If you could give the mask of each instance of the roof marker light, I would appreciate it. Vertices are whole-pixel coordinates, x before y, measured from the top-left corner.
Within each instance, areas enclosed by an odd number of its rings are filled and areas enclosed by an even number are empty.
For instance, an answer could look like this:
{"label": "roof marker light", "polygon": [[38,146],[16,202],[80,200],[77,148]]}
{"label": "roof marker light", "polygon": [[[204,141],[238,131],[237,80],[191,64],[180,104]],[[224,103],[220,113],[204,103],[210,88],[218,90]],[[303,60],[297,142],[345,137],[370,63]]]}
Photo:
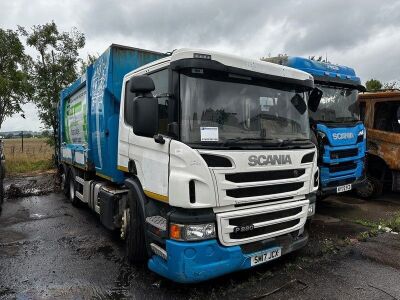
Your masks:
{"label": "roof marker light", "polygon": [[195,53],[193,55],[194,58],[206,59],[211,60],[211,55],[207,54]]}

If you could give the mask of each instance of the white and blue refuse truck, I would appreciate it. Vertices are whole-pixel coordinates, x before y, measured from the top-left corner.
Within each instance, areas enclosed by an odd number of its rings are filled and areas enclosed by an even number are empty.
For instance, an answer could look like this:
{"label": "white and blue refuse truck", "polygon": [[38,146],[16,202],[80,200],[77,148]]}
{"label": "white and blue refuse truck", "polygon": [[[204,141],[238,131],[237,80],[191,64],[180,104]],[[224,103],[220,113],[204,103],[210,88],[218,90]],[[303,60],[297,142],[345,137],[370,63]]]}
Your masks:
{"label": "white and blue refuse truck", "polygon": [[64,192],[74,205],[84,202],[99,215],[101,223],[108,229],[120,231],[120,236],[126,243],[127,256],[132,263],[145,262],[151,270],[176,282],[187,283],[203,281],[228,273],[257,266],[303,247],[308,241],[307,224],[314,213],[316,193],[319,183],[316,148],[310,140],[308,105],[317,105],[319,97],[314,88],[313,77],[305,72],[274,64],[211,51],[183,49],[166,54],[112,44],[87,70],[85,74],[62,92],[59,107],[59,167]]}

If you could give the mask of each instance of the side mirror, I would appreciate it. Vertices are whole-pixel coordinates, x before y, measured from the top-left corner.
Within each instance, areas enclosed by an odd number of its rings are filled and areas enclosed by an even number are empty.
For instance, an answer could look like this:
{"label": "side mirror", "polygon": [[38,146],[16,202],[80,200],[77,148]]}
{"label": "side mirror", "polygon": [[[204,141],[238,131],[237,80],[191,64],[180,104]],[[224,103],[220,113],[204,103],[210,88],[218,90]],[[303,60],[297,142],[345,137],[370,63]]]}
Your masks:
{"label": "side mirror", "polygon": [[320,103],[323,94],[322,90],[318,89],[319,88],[314,88],[311,92],[309,96],[308,103],[308,107],[312,112],[316,112]]}
{"label": "side mirror", "polygon": [[158,99],[154,97],[136,97],[133,101],[133,131],[135,135],[148,137],[152,137],[158,133],[159,121],[158,114]]}
{"label": "side mirror", "polygon": [[138,96],[133,99],[132,111],[132,121],[133,131],[135,135],[149,137],[153,137],[158,131],[158,99],[154,97],[151,93],[155,88],[152,78],[145,76],[134,76],[129,81],[129,86],[130,92],[134,93]]}
{"label": "side mirror", "polygon": [[129,84],[130,84],[129,88],[132,93],[141,94],[146,94],[151,92],[154,91],[155,87],[153,80],[149,76],[141,75],[142,76],[137,76],[133,77],[129,80]]}
{"label": "side mirror", "polygon": [[291,102],[293,105],[302,116],[305,112],[306,112],[307,108],[306,104],[303,98],[298,94],[296,94],[292,97]]}

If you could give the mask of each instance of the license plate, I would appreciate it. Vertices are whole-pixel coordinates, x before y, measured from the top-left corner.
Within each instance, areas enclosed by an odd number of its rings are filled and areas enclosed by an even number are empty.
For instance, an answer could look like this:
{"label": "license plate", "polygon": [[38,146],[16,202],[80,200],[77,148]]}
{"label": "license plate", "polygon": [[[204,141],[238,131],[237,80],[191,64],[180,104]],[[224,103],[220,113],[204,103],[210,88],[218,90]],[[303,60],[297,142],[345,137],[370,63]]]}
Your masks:
{"label": "license plate", "polygon": [[352,185],[350,184],[346,184],[348,185],[338,186],[337,189],[337,193],[339,193],[349,191],[352,189]]}
{"label": "license plate", "polygon": [[267,250],[266,252],[260,253],[256,255],[251,257],[251,266],[253,266],[261,264],[272,260],[277,258],[281,256],[281,248],[275,248],[273,249]]}

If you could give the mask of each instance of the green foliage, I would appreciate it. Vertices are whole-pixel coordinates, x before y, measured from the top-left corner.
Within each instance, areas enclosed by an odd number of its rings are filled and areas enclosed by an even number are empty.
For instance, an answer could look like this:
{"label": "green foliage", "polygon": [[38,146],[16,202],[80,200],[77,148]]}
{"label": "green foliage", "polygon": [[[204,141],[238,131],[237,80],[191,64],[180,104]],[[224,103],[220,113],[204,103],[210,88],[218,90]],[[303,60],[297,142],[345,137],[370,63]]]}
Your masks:
{"label": "green foliage", "polygon": [[27,58],[24,53],[24,48],[18,36],[17,32],[10,30],[6,30],[0,29],[0,128],[5,119],[5,118],[22,111],[21,105],[26,102],[26,98],[29,94],[30,90],[25,69],[27,62]]}
{"label": "green foliage", "polygon": [[19,32],[26,37],[26,41],[27,45],[32,47],[39,53],[36,57],[31,59],[29,71],[29,79],[34,89],[32,97],[33,101],[39,109],[39,117],[44,125],[53,130],[53,139],[56,143],[56,135],[58,122],[57,117],[57,104],[62,90],[76,80],[78,76],[78,64],[80,60],[78,56],[78,50],[84,47],[85,43],[85,36],[74,27],[70,32],[59,32],[56,24],[52,21],[43,25],[35,25],[29,31],[22,27],[19,27]]}
{"label": "green foliage", "polygon": [[381,89],[382,89],[382,84],[379,80],[375,79],[371,79],[367,81],[366,82],[366,87],[367,91],[377,91]]}
{"label": "green foliage", "polygon": [[399,89],[400,87],[398,82],[394,81],[390,82],[388,82],[383,85],[383,88],[386,89]]}
{"label": "green foliage", "polygon": [[87,67],[92,64],[98,59],[99,55],[97,54],[88,54],[86,60],[81,60],[80,72],[79,72],[82,76],[86,71]]}

